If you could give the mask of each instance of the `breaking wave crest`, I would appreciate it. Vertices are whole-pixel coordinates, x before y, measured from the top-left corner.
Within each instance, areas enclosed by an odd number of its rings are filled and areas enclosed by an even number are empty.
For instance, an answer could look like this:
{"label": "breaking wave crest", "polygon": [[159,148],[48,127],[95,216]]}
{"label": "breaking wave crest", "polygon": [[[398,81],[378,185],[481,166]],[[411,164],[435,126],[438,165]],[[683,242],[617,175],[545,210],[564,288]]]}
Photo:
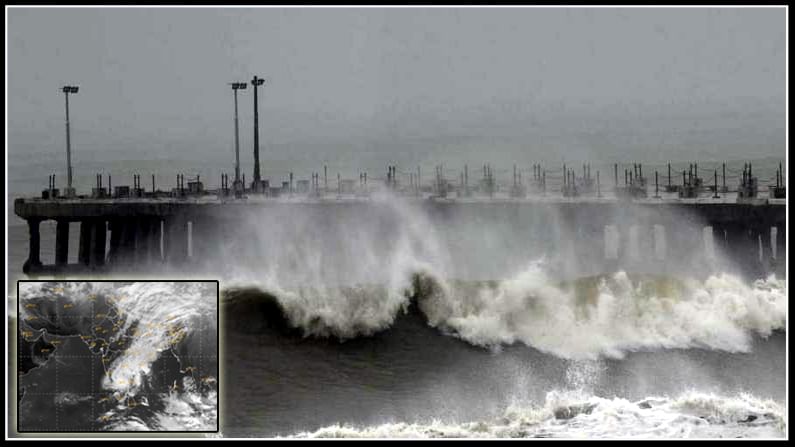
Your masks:
{"label": "breaking wave crest", "polygon": [[689,391],[675,398],[663,397],[650,397],[634,402],[619,398],[606,399],[578,391],[556,391],[548,392],[544,405],[527,407],[513,406],[506,409],[502,416],[493,420],[459,423],[447,423],[439,420],[424,424],[399,422],[367,427],[358,427],[347,425],[332,425],[313,432],[302,432],[291,437],[300,438],[557,438],[710,438],[717,437],[770,438],[783,437],[786,431],[787,419],[785,407],[771,400],[761,400],[745,394],[730,397]]}
{"label": "breaking wave crest", "polygon": [[315,288],[264,291],[256,286],[226,290],[225,305],[234,307],[236,325],[255,332],[267,325],[307,337],[335,337],[343,340],[373,334],[390,328],[401,314],[418,311],[430,326],[474,345],[490,348],[520,343],[560,357],[573,359],[620,358],[630,351],[697,347],[734,352],[748,352],[753,334],[765,336],[785,327],[787,308],[787,283],[772,276],[749,284],[726,272],[703,279],[681,279],[652,275],[630,275],[625,272],[567,281],[555,281],[545,273],[540,263],[535,263],[513,278],[501,281],[445,281],[428,274],[417,274],[401,289],[381,287]]}

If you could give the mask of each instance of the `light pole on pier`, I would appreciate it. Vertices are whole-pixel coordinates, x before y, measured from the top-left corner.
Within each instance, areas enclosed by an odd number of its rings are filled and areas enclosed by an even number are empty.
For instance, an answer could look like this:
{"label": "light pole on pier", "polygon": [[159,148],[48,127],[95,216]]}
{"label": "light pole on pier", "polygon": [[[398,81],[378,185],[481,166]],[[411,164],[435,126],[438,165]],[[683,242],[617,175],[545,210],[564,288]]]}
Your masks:
{"label": "light pole on pier", "polygon": [[66,120],[65,124],[66,130],[67,166],[67,187],[65,193],[66,197],[73,197],[75,194],[72,184],[72,172],[71,157],[70,134],[69,107],[69,102],[68,98],[70,93],[75,94],[78,92],[78,86],[65,86],[61,88],[65,95],[65,114]]}
{"label": "light pole on pier", "polygon": [[239,194],[243,188],[241,188],[240,169],[239,142],[238,106],[238,98],[237,94],[239,89],[246,89],[246,83],[244,82],[229,83],[232,87],[234,95],[234,119],[235,141],[235,177],[234,188],[235,194]]}
{"label": "light pole on pier", "polygon": [[258,101],[257,88],[264,83],[264,79],[254,76],[251,82],[254,90],[254,171],[253,188],[255,192],[261,192],[261,181],[259,161],[259,145],[258,122]]}

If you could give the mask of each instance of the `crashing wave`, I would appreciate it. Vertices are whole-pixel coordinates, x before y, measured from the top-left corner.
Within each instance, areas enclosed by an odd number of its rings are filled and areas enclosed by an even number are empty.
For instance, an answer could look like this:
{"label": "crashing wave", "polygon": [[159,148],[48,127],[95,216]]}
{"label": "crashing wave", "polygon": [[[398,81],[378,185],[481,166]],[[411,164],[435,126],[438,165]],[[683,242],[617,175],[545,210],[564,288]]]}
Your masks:
{"label": "crashing wave", "polygon": [[[268,321],[270,326],[312,337],[335,337],[343,339],[370,335],[389,328],[400,315],[409,312],[415,306],[429,325],[477,346],[490,347],[519,343],[569,359],[620,358],[630,351],[695,347],[733,352],[748,352],[753,333],[765,337],[785,327],[787,308],[787,283],[772,276],[749,285],[735,276],[724,273],[702,280],[688,279],[682,280],[650,275],[630,275],[625,272],[564,282],[552,280],[537,262],[512,279],[501,281],[444,281],[427,274],[418,274],[402,291],[380,287],[336,288],[302,288],[287,292],[266,293],[254,287],[243,289],[233,288],[225,293],[225,305],[248,310],[229,313],[236,323],[255,331]],[[256,315],[250,311],[260,306]]]}
{"label": "crashing wave", "polygon": [[290,437],[299,438],[713,438],[717,437],[768,438],[785,437],[787,421],[785,408],[772,400],[761,400],[745,394],[731,397],[693,392],[686,393],[675,398],[651,397],[634,402],[619,398],[608,399],[576,392],[551,391],[542,407],[508,407],[502,416],[493,420],[459,423],[436,420],[428,423],[392,422],[374,426],[364,427],[337,424],[311,432],[301,432]]}

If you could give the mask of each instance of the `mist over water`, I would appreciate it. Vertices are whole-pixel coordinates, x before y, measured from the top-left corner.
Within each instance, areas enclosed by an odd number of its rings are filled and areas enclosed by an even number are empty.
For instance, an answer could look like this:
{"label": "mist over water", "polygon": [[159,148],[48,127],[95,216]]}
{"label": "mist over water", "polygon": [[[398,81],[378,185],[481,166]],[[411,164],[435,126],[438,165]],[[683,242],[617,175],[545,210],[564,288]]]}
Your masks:
{"label": "mist over water", "polygon": [[[145,191],[171,191],[178,175],[203,181],[210,202],[223,174],[234,174],[233,97],[227,82],[244,82],[256,75],[268,79],[259,92],[259,153],[263,177],[273,186],[328,171],[325,199],[311,204],[300,196],[226,205],[228,213],[190,224],[187,264],[156,263],[155,272],[122,270],[101,273],[131,279],[219,279],[222,290],[222,384],[198,403],[194,392],[161,394],[159,411],[145,416],[120,411],[116,421],[125,428],[172,427],[221,396],[221,433],[228,436],[340,437],[782,437],[786,435],[787,278],[747,273],[746,259],[732,258],[698,218],[683,211],[661,223],[648,209],[628,203],[610,216],[573,215],[561,195],[565,170],[589,163],[600,177],[603,198],[589,197],[585,201],[613,201],[620,171],[643,162],[650,192],[678,183],[691,162],[707,186],[719,181],[732,191],[715,200],[733,204],[744,163],[753,162],[763,198],[786,157],[786,17],[776,8],[248,8],[77,8],[15,8],[8,11],[8,312],[15,316],[14,290],[28,254],[28,226],[13,213],[15,197],[40,197],[50,174],[62,192],[66,182],[63,104],[57,87],[66,82],[81,86],[69,104],[74,187],[89,195],[99,174],[107,186],[129,185],[140,174]],[[454,185],[467,165],[474,186],[484,163],[492,166],[501,195],[510,189],[513,165],[529,184],[532,164],[542,164],[549,188],[521,205],[507,198],[468,204],[428,203],[383,192],[386,166],[397,166],[397,183],[404,188],[420,169],[422,185],[431,186],[435,166]],[[121,395],[137,395],[153,367],[148,357],[162,348],[168,334],[153,330],[113,365],[104,386]],[[124,309],[136,324],[164,323],[174,312],[185,325],[208,312],[190,300],[164,305],[159,294],[131,288]],[[246,184],[253,180],[253,94],[240,91],[240,158]],[[366,202],[334,197],[338,180],[354,180],[365,171],[374,194]],[[54,263],[55,222],[41,224],[41,261]],[[78,262],[79,224],[69,227],[69,264]]]}
{"label": "mist over water", "polygon": [[[469,204],[450,209],[428,208],[382,193],[366,204],[270,206],[237,222],[236,235],[225,234],[218,252],[225,263],[208,262],[226,278],[223,306],[229,335],[225,340],[228,358],[235,364],[229,373],[226,435],[393,437],[582,437],[780,437],[786,431],[784,334],[788,306],[786,280],[773,275],[755,280],[744,278],[720,250],[677,253],[681,246],[667,246],[665,260],[648,253],[629,265],[582,259],[570,245],[573,236],[555,208]],[[695,219],[691,227],[677,228],[703,234]],[[635,214],[630,204],[623,217]],[[603,239],[593,245],[605,248]]]}
{"label": "mist over water", "polygon": [[[785,379],[787,280],[774,275],[754,280],[741,275],[733,260],[714,246],[695,218],[674,233],[638,227],[628,239],[631,262],[585,257],[575,244],[584,243],[597,252],[615,252],[608,229],[583,240],[558,207],[543,202],[527,206],[483,202],[444,208],[403,199],[381,190],[365,203],[333,199],[321,204],[302,203],[299,198],[274,200],[192,234],[190,275],[222,278],[224,372],[221,431],[226,436],[547,437],[780,437],[786,432]],[[706,237],[704,250],[675,243],[685,230]],[[644,211],[628,204],[615,219],[645,221]],[[185,269],[163,266],[162,277],[187,274]],[[660,239],[663,257],[647,241]]]}

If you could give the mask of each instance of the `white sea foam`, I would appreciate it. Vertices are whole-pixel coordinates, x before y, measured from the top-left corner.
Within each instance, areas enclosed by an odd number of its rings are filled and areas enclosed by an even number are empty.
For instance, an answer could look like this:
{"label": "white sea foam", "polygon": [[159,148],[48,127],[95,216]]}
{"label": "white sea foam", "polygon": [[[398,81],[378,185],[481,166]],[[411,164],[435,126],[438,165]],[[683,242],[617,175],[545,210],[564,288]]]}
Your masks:
{"label": "white sea foam", "polygon": [[787,422],[786,409],[775,401],[758,399],[748,395],[726,396],[689,392],[674,398],[662,397],[651,397],[635,402],[619,398],[608,399],[586,394],[580,391],[553,391],[548,393],[544,404],[536,407],[508,407],[502,416],[493,420],[457,423],[444,422],[437,420],[426,423],[395,422],[366,427],[339,424],[325,427],[313,432],[304,432],[291,436],[299,438],[524,438],[543,437],[566,438],[777,438],[785,437]]}
{"label": "white sea foam", "polygon": [[[317,221],[303,214],[290,216],[290,225],[282,225],[257,234],[258,239],[250,242],[248,249],[262,248],[268,259],[257,259],[254,267],[237,263],[225,287],[253,285],[276,295],[292,325],[303,329],[308,335],[347,338],[370,334],[390,327],[398,313],[406,309],[409,303],[406,291],[411,289],[412,273],[419,270],[435,271],[442,277],[441,267],[449,263],[428,219],[402,201],[384,197],[374,197],[370,213],[355,222],[351,216],[340,217],[344,224],[332,219],[320,234]],[[230,252],[225,255],[230,259],[240,259],[239,254]],[[382,226],[400,222],[387,231]],[[255,252],[252,257],[263,255]]]}
{"label": "white sea foam", "polygon": [[438,290],[419,304],[432,326],[439,327],[475,345],[488,346],[520,342],[561,357],[578,359],[605,356],[621,358],[627,351],[698,347],[736,352],[748,352],[753,332],[767,337],[773,330],[785,327],[787,308],[787,282],[770,277],[748,285],[735,276],[725,273],[709,277],[705,281],[691,280],[673,281],[674,287],[655,287],[655,279],[643,278],[634,281],[624,272],[600,279],[593,299],[582,299],[576,287],[557,284],[548,277],[539,265],[535,264],[514,279],[500,282],[495,286],[459,287],[442,283]]}
{"label": "white sea foam", "polygon": [[[502,216],[509,221],[514,214],[480,214],[445,220],[445,209],[436,210],[440,217],[386,193],[362,208],[314,208],[311,213],[281,209],[267,210],[240,223],[261,229],[242,246],[228,245],[222,250],[231,283],[254,285],[276,296],[291,324],[311,336],[350,338],[389,329],[399,314],[407,309],[418,273],[437,283],[429,297],[421,293],[419,305],[431,325],[478,346],[495,346],[519,342],[564,358],[620,357],[632,350],[700,347],[730,351],[748,351],[752,333],[764,335],[785,326],[787,303],[786,281],[771,277],[749,285],[730,273],[716,273],[704,280],[644,277],[618,272],[596,284],[590,297],[584,300],[576,287],[561,285],[560,276],[576,279],[577,273],[558,271],[571,260],[544,244],[525,245],[516,228],[500,228]],[[523,210],[528,227],[542,224],[531,211]],[[484,278],[497,280],[496,284],[477,283]],[[560,233],[561,243],[569,236]],[[541,260],[530,262],[532,254]]]}
{"label": "white sea foam", "polygon": [[[513,278],[496,282],[449,282],[434,278],[433,287],[420,293],[419,306],[430,325],[477,346],[492,347],[519,342],[562,358],[577,359],[619,358],[632,351],[697,347],[732,352],[748,352],[754,334],[765,336],[785,327],[788,304],[786,281],[771,277],[749,284],[729,273],[716,274],[703,280],[630,275],[623,272],[595,279],[586,279],[562,283],[549,277],[539,261]],[[407,272],[405,279],[383,287],[318,288],[284,289],[263,286],[276,295],[293,326],[302,328],[307,335],[349,338],[388,329],[398,315],[407,309],[410,294],[416,292]]]}

